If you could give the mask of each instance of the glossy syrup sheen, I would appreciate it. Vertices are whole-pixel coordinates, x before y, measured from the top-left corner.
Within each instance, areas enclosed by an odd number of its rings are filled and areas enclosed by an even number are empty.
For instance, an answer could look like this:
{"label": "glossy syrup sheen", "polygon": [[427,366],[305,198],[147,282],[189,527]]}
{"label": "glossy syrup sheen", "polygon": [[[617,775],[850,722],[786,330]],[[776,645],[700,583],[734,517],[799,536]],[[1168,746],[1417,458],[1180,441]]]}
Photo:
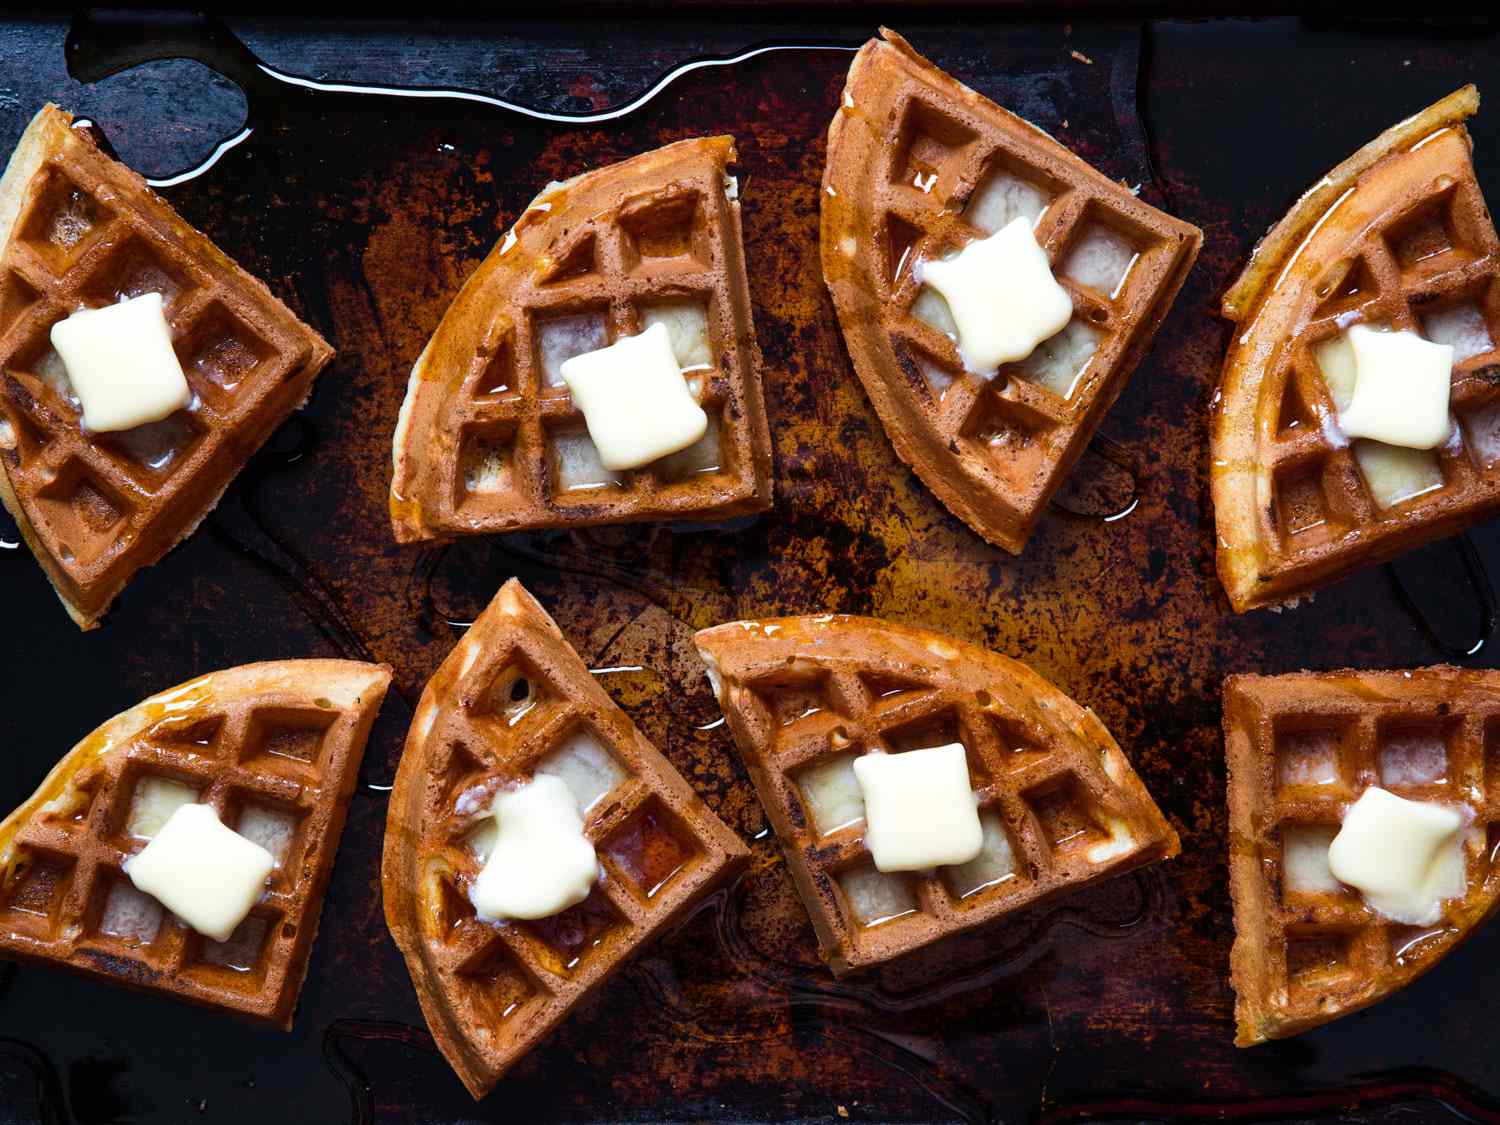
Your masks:
{"label": "glossy syrup sheen", "polygon": [[[1209,314],[1258,235],[1323,171],[1387,125],[1486,70],[1493,43],[1408,29],[1377,34],[1289,23],[1002,22],[984,14],[896,21],[919,49],[1209,235],[1199,267],[1058,504],[1018,560],[985,545],[939,506],[896,459],[849,367],[818,269],[817,225],[824,138],[850,57],[846,50],[777,51],[687,72],[622,116],[576,124],[528,118],[481,99],[312,90],[261,71],[251,48],[282,73],[372,85],[462,87],[555,111],[604,113],[629,104],[683,60],[735,56],[754,43],[804,41],[810,22],[797,12],[690,12],[661,25],[595,17],[484,30],[237,23],[237,35],[182,17],[144,28],[124,16],[64,24],[16,24],[0,36],[0,124],[9,139],[48,97],[96,121],[123,156],[158,180],[172,203],[339,347],[305,412],[272,438],[196,536],[132,585],[100,633],[77,633],[24,549],[0,552],[7,602],[0,806],[24,801],[63,749],[111,714],[199,672],[257,659],[323,654],[389,661],[398,677],[367,754],[291,1035],[37,968],[0,966],[0,1121],[266,1122],[293,1104],[303,1121],[859,1121],[1165,1120],[1215,1115],[1276,1120],[1496,1119],[1500,1082],[1490,1034],[1500,930],[1481,934],[1406,994],[1299,1039],[1242,1053],[1231,1046],[1230,933],[1218,685],[1226,672],[1426,664],[1473,647],[1491,613],[1483,564],[1497,548],[1492,530],[1345,581],[1291,612],[1231,618],[1213,578],[1206,421],[1228,329]],[[737,136],[746,253],[777,460],[775,512],[722,527],[643,527],[493,538],[416,551],[393,545],[386,506],[390,438],[410,366],[460,284],[544,184],[683,136],[723,132]],[[838,984],[817,961],[812,933],[689,644],[692,631],[734,617],[828,610],[867,613],[933,627],[1021,658],[1101,715],[1183,836],[1184,856],[1027,912],[918,960]],[[556,1031],[476,1108],[433,1048],[377,900],[385,801],[414,699],[454,640],[512,574],[539,596],[612,694],[754,850],[753,864]],[[670,878],[676,847],[655,831],[619,840],[625,877]],[[1482,113],[1472,126],[1480,183],[1500,191],[1500,121]],[[553,937],[561,960],[588,955],[598,918]],[[158,63],[104,77],[129,61],[184,54],[212,64],[245,89],[187,63]],[[852,47],[874,29],[849,17],[817,32]],[[1061,801],[1054,828],[1075,829]]]}

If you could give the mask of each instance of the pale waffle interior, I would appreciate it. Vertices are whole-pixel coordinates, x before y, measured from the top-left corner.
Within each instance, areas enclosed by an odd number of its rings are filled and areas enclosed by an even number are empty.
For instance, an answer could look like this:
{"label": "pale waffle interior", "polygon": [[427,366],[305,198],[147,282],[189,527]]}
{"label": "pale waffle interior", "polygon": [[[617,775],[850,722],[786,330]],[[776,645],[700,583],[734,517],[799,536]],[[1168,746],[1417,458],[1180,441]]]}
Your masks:
{"label": "pale waffle interior", "polygon": [[[693,516],[713,518],[762,509],[770,502],[770,452],[742,254],[737,197],[725,168],[734,151],[727,137],[679,143],[545,190],[459,296],[418,364],[397,438],[391,510],[399,538]],[[606,470],[559,372],[563,361],[643,331],[658,322],[665,324],[690,389],[710,419],[708,431],[696,444],[634,471]]]}
{"label": "pale waffle interior", "polygon": [[[1500,828],[1500,673],[1432,669],[1413,672],[1299,674],[1276,677],[1233,677],[1226,683],[1224,722],[1230,770],[1231,871],[1237,937],[1232,961],[1237,1000],[1238,1043],[1242,1046],[1299,1032],[1372,1003],[1428,969],[1493,910],[1499,885],[1492,864]],[[1348,807],[1366,788],[1377,785],[1408,799],[1441,802],[1471,817],[1466,833],[1467,891],[1433,926],[1409,926],[1387,921],[1365,906],[1357,890],[1338,882],[1328,869],[1327,849]]]}
{"label": "pale waffle interior", "polygon": [[[876,964],[1104,875],[1177,853],[1177,839],[1102,723],[1022,665],[933,634],[868,619],[829,616],[727,624],[698,634],[719,698],[814,924],[823,958],[840,974]],[[881,873],[864,843],[864,808],[851,763],[867,751],[899,752],[954,743],[964,745],[984,835],[983,850],[974,861],[921,873]]]}
{"label": "pale waffle interior", "polygon": [[[404,953],[433,1035],[471,1093],[481,1097],[509,1067],[633,954],[739,864],[747,850],[605,694],[538,604],[512,579],[435,674],[416,713],[391,802],[384,869],[387,920]],[[468,887],[483,865],[495,827],[489,811],[499,790],[541,774],[558,775],[572,790],[605,873],[585,901],[545,920],[492,923],[476,919]]]}
{"label": "pale waffle interior", "polygon": [[[341,661],[289,661],[210,674],[147,701],[91,734],[61,763],[30,802],[0,825],[0,954],[56,963],[103,978],[168,994],[289,1028],[321,911],[322,899],[368,733],[390,679],[387,668]],[[122,869],[181,804],[197,801],[213,806],[224,824],[265,847],[277,860],[268,888],[227,942],[195,933],[131,883]]]}
{"label": "pale waffle interior", "polygon": [[[830,135],[823,207],[823,264],[857,370],[900,454],[951,509],[992,542],[1019,552],[1050,497],[1071,468],[1163,318],[1202,244],[1200,231],[1147,205],[1028,123],[962,86],[888,31],[856,60]],[[916,280],[916,263],[949,257],[970,241],[991,235],[1019,216],[1028,220],[1075,309],[1070,323],[1021,362],[1005,365],[990,382],[966,373],[957,349],[957,332],[942,296]]]}
{"label": "pale waffle interior", "polygon": [[[87,627],[102,613],[135,571],[154,562],[196,526],[249,456],[307,393],[311,381],[332,355],[331,349],[266,290],[188,226],[132,172],[106,156],[55,107],[46,108],[29,131],[46,150],[28,182],[15,182],[29,149],[25,137],[5,182],[19,207],[0,261],[0,462],[7,484],[4,498],[75,619]],[[116,433],[90,435],[81,429],[79,404],[48,335],[52,326],[79,308],[104,306],[148,292],[161,292],[175,348],[195,399],[192,405],[159,422]]]}

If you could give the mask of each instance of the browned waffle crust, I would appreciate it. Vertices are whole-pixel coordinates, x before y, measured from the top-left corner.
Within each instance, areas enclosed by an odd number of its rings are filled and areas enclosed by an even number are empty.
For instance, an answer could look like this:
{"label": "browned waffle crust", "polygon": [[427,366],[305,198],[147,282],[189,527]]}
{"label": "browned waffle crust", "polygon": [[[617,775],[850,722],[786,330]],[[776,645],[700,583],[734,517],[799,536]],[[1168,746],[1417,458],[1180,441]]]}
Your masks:
{"label": "browned waffle crust", "polygon": [[[748,855],[745,847],[601,689],[545,611],[516,580],[509,581],[430,680],[416,711],[391,798],[382,877],[387,923],[404,956],[430,1029],[443,1053],[476,1099],[488,1092],[504,1072],[648,942],[679,918]],[[486,815],[495,791],[542,770],[581,735],[612,761],[618,777],[585,812],[585,832],[597,849],[606,874],[585,902],[547,920],[493,924],[477,920],[467,890],[481,863],[466,841]]]}
{"label": "browned waffle crust", "polygon": [[[681,518],[715,519],[764,510],[771,506],[771,453],[741,239],[739,201],[726,167],[736,158],[732,137],[713,137],[679,142],[545,188],[467,282],[414,366],[396,433],[390,507],[396,540],[408,542],[466,534]],[[560,479],[561,443],[587,431],[565,385],[548,385],[541,350],[546,325],[571,317],[598,317],[609,340],[641,332],[648,308],[667,302],[692,302],[707,313],[711,370],[693,371],[718,456],[686,465],[681,457],[664,459],[600,487],[566,488]]]}
{"label": "browned waffle crust", "polygon": [[[898,454],[948,508],[984,538],[1016,554],[1022,550],[1048,500],[1067,475],[1164,319],[1201,246],[1201,231],[1153,208],[1108,179],[1040,130],[968,88],[924,59],[900,36],[885,30],[858,52],[830,130],[822,197],[822,264],[854,366]],[[1073,302],[1076,316],[1100,336],[1093,357],[1066,398],[1006,367],[988,384],[966,374],[952,338],[912,313],[920,288],[911,265],[955,251],[984,233],[964,219],[964,206],[989,177],[1001,172],[1017,177],[1050,197],[1035,233]],[[1061,267],[1081,238],[1098,225],[1127,240],[1140,255],[1115,294],[1100,293],[1071,279]],[[940,389],[921,369],[937,369],[949,383]]]}
{"label": "browned waffle crust", "polygon": [[[1236,937],[1231,956],[1238,1046],[1293,1035],[1376,1002],[1428,970],[1495,910],[1500,883],[1491,860],[1500,837],[1500,777],[1493,768],[1500,729],[1500,672],[1436,667],[1414,671],[1302,673],[1278,676],[1232,676],[1225,682],[1223,718],[1229,774],[1230,870]],[[1322,892],[1284,888],[1283,840],[1290,834],[1309,830],[1335,833],[1348,806],[1372,784],[1406,797],[1468,808],[1475,816],[1467,839],[1468,891],[1462,899],[1449,903],[1438,924],[1419,927],[1392,924],[1368,909],[1354,889]],[[1446,749],[1440,779],[1411,784],[1399,758],[1415,739],[1432,739]],[[1332,776],[1330,783],[1307,784],[1309,776]]]}
{"label": "browned waffle crust", "polygon": [[[308,393],[312,382],[334,353],[325,341],[153,193],[139,176],[101,153],[86,129],[72,127],[72,116],[49,104],[36,115],[16,148],[0,184],[0,494],[73,619],[85,629],[93,626],[136,571],[157,561],[203,519],[250,456]],[[167,420],[172,429],[143,452],[123,434],[84,434],[77,411],[43,375],[56,358],[49,341],[50,326],[82,307],[98,307],[149,291],[162,291],[173,342],[198,405]]]}
{"label": "browned waffle crust", "polygon": [[[1178,854],[1178,836],[1162,816],[1117,744],[1097,718],[1020,663],[935,633],[873,619],[825,615],[727,624],[698,633],[696,639],[737,744],[786,854],[790,871],[814,925],[822,956],[837,975],[861,969],[1103,877]],[[1014,875],[968,894],[957,894],[951,868],[935,874],[873,876],[902,885],[914,908],[893,920],[863,925],[851,906],[848,877],[869,878],[875,869],[863,839],[863,822],[820,834],[800,786],[808,772],[841,757],[878,749],[895,751],[954,742],[965,745],[982,818],[996,817],[1016,860]],[[1091,858],[1090,853],[1113,838],[1118,844],[1106,858]]]}
{"label": "browned waffle crust", "polygon": [[[92,976],[218,1008],[288,1029],[317,931],[323,898],[368,734],[390,681],[387,667],[339,660],[296,660],[248,665],[209,674],[148,699],[97,728],[61,760],[33,796],[0,825],[0,955],[68,967]],[[163,911],[154,937],[133,926],[111,929],[112,902],[131,887],[120,866],[144,845],[127,828],[140,787],[160,778],[190,785],[230,828],[245,828],[244,818],[269,812],[289,825],[289,835],[266,893],[227,943],[211,942]]]}
{"label": "browned waffle crust", "polygon": [[1500,245],[1473,172],[1470,138],[1462,122],[1478,108],[1478,92],[1470,85],[1386,131],[1320,180],[1268,234],[1223,302],[1222,314],[1238,323],[1225,362],[1212,423],[1212,489],[1218,533],[1217,565],[1223,584],[1236,611],[1285,601],[1360,567],[1387,559],[1475,522],[1500,508],[1500,359],[1494,348],[1461,360],[1454,368],[1450,403],[1461,440],[1437,450],[1442,486],[1388,507],[1377,507],[1349,444],[1339,439],[1335,406],[1313,351],[1352,317],[1421,332],[1432,316],[1470,303],[1478,309],[1492,341],[1500,341]]}

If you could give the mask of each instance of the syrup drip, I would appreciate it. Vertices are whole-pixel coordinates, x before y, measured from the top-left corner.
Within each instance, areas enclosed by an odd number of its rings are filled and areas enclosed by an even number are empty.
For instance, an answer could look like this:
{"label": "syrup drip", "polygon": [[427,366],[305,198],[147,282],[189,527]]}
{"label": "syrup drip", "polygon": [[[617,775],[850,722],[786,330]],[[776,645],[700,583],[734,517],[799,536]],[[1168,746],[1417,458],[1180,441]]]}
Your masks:
{"label": "syrup drip", "polygon": [[[1119,916],[1098,917],[1098,896],[1086,892],[1063,904],[1022,913],[1005,932],[1003,944],[990,945],[984,957],[965,971],[954,972],[950,953],[938,954],[943,963],[937,985],[925,980],[905,992],[888,989],[879,978],[840,982],[817,968],[769,956],[753,943],[743,925],[747,875],[708,897],[662,942],[669,943],[697,924],[699,916],[711,913],[715,936],[729,961],[744,968],[762,994],[757,997],[743,984],[735,990],[735,1011],[728,1013],[696,1006],[682,992],[660,958],[650,958],[635,965],[630,972],[653,1002],[652,1007],[684,1034],[714,1043],[743,1044],[784,1035],[776,1002],[784,997],[794,1026],[813,1031],[902,1074],[965,1123],[989,1121],[993,1116],[981,1094],[954,1078],[938,1061],[911,1048],[912,1038],[899,1030],[912,1014],[964,994],[993,987],[1050,948],[1046,938],[1054,927],[1065,924],[1100,937],[1123,937],[1150,916],[1160,917],[1164,892],[1160,873],[1148,868],[1116,882],[1132,884],[1136,897]],[[770,837],[768,828],[755,837],[757,841]]]}
{"label": "syrup drip", "polygon": [[[887,1016],[903,1016],[992,986],[1049,950],[1048,933],[1063,924],[1101,938],[1123,938],[1150,917],[1159,917],[1166,898],[1162,874],[1147,867],[1122,877],[1111,890],[1115,895],[1130,887],[1130,898],[1117,915],[1100,917],[1103,894],[1084,890],[1055,906],[1043,906],[1018,915],[986,945],[983,955],[966,966],[958,965],[952,949],[940,949],[929,968],[938,974],[938,981],[922,980],[902,992],[886,987],[879,976],[837,981],[820,968],[772,957],[755,945],[744,926],[745,876],[709,901],[715,903],[715,935],[729,960],[746,968],[752,980],[771,993],[788,997],[793,1006],[831,1006]],[[916,954],[909,966],[921,966],[923,954]]]}

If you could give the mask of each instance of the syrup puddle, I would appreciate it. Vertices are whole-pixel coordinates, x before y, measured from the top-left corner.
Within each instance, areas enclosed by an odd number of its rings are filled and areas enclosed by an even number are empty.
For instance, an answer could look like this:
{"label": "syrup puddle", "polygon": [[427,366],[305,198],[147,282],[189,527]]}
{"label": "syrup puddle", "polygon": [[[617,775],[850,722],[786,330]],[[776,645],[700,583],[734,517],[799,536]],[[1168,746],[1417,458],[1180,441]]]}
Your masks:
{"label": "syrup puddle", "polygon": [[[149,16],[111,15],[107,22],[86,14],[75,19],[67,46],[70,75],[87,83],[157,58],[192,57],[241,87],[249,108],[246,123],[238,132],[221,140],[201,162],[169,176],[146,179],[154,189],[181,185],[207,173],[229,153],[249,141],[256,133],[256,95],[275,102],[278,93],[376,96],[401,99],[469,102],[542,123],[568,126],[595,125],[618,121],[638,112],[687,75],[703,70],[731,68],[775,52],[857,52],[859,45],[807,41],[766,43],[748,47],[731,55],[696,58],[677,64],[630,101],[606,110],[589,112],[552,112],[469,89],[328,81],[287,73],[261,60],[220,21],[209,17],[187,32],[192,41],[184,44],[181,23],[160,25]],[[150,52],[151,42],[171,44]]]}
{"label": "syrup puddle", "polygon": [[1052,509],[1070,516],[1112,523],[1125,518],[1135,511],[1141,500],[1140,475],[1136,459],[1126,447],[1102,434],[1096,433],[1050,503]]}
{"label": "syrup puddle", "polygon": [[1416,622],[1433,645],[1448,659],[1471,659],[1483,649],[1495,631],[1497,620],[1495,595],[1485,563],[1469,534],[1465,533],[1415,550],[1385,566],[1398,600]]}
{"label": "syrup puddle", "polygon": [[346,1042],[386,1042],[398,1044],[407,1049],[437,1055],[438,1051],[428,1030],[396,1021],[342,1019],[329,1024],[323,1035],[323,1055],[327,1067],[344,1086],[350,1099],[351,1125],[370,1125],[375,1120],[373,1087],[365,1073],[352,1059],[346,1048]]}

